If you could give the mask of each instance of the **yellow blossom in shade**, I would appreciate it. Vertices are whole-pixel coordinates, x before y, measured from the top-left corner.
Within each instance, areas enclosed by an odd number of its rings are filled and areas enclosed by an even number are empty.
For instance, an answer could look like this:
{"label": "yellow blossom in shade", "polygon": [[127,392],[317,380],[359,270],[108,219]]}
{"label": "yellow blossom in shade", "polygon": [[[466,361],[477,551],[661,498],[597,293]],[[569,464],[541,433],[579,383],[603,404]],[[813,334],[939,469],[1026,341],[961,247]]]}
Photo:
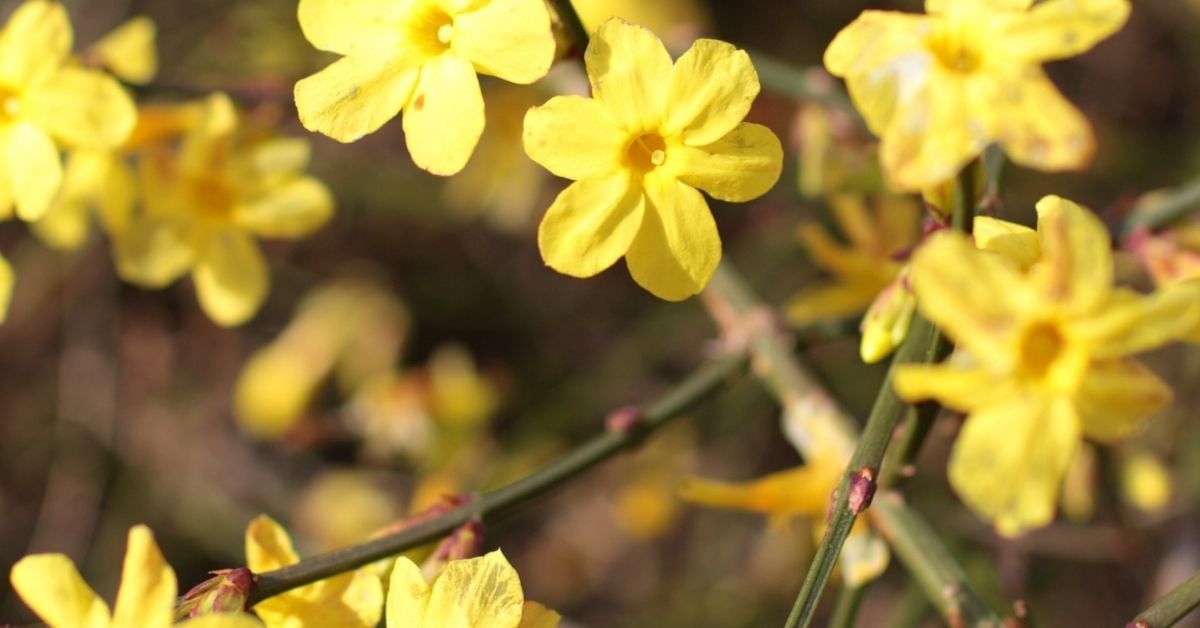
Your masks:
{"label": "yellow blossom in shade", "polygon": [[[938,365],[904,365],[897,370],[893,386],[908,401],[935,399],[945,406],[968,414],[954,447],[949,466],[949,480],[966,504],[1008,536],[1051,521],[1062,481],[1082,437],[1108,443],[1127,436],[1170,399],[1170,390],[1156,375],[1127,355],[1160,346],[1178,337],[1199,318],[1200,289],[1161,291],[1145,297],[1113,287],[1113,265],[1108,232],[1095,216],[1072,202],[1051,195],[1038,202],[1037,259],[1023,273],[1020,264],[1004,255],[977,248],[962,234],[945,232],[934,235],[915,255],[910,279],[920,311],[946,333],[959,349],[948,362]],[[1016,238],[1028,242],[1029,233],[1017,231]],[[1009,247],[1025,252],[1031,244]]]}
{"label": "yellow blossom in shade", "polygon": [[161,150],[150,152],[139,161],[143,203],[114,237],[118,273],[122,278],[146,287],[163,287],[191,272],[202,309],[215,323],[224,326],[240,325],[256,313],[267,295],[269,280],[267,264],[254,236],[293,239],[305,236],[321,227],[332,215],[333,203],[328,189],[316,179],[302,174],[310,155],[307,141],[294,138],[275,138],[244,144],[238,133],[237,114],[231,101],[223,93],[208,97],[199,123],[185,136],[177,151]]}
{"label": "yellow blossom in shade", "polygon": [[20,4],[0,32],[0,123],[0,213],[10,214],[14,205],[19,218],[30,221],[38,219],[47,211],[62,181],[62,167],[59,148],[113,149],[126,139],[132,130],[136,116],[133,101],[114,79],[100,72],[79,67],[71,61],[72,29],[65,9],[57,2],[31,0]]}
{"label": "yellow blossom in shade", "polygon": [[297,13],[305,37],[317,48],[345,56],[320,72],[295,84],[295,99],[301,121],[309,129],[348,143],[374,131],[403,110],[403,126],[409,151],[416,165],[434,174],[451,175],[464,168],[485,126],[484,105],[477,73],[492,75],[513,83],[529,84],[544,76],[552,65],[556,48],[545,0],[413,0],[402,2],[387,0],[301,0]]}
{"label": "yellow blossom in shade", "polygon": [[[383,585],[380,578],[368,568],[362,568],[291,590],[258,603],[252,609],[262,620],[268,628],[316,628],[328,626],[374,628],[381,618],[384,601]],[[251,522],[246,531],[245,548],[248,568],[256,574],[285,567],[300,562],[286,531],[272,519],[264,515]]]}
{"label": "yellow blossom in shade", "polygon": [[452,626],[458,628],[555,628],[560,622],[560,615],[534,602],[525,601],[518,574],[500,551],[496,550],[481,557],[451,561],[431,584],[427,582],[419,567],[405,556],[397,558],[391,574],[387,600],[386,616],[388,628],[442,628]]}
{"label": "yellow blossom in shade", "polygon": [[1130,8],[1128,0],[1046,0],[1035,5],[1032,0],[926,0],[926,16],[884,11],[866,11],[837,35],[825,52],[824,65],[832,74],[846,79],[852,99],[872,131],[881,138],[880,159],[890,182],[899,189],[914,191],[934,186],[952,177],[990,143],[998,143],[1015,163],[1043,170],[1080,169],[1088,163],[1095,148],[1092,130],[1084,116],[1057,91],[1040,66],[1044,63],[1082,54],[1125,24]]}
{"label": "yellow blossom in shade", "polygon": [[157,74],[158,62],[156,47],[156,25],[149,17],[139,16],[123,22],[95,43],[84,55],[85,59],[92,60],[106,68],[114,75],[124,81],[134,84],[146,84]]}
{"label": "yellow blossom in shade", "polygon": [[748,55],[723,41],[699,39],[674,65],[662,42],[646,29],[614,19],[603,24],[590,41],[584,58],[594,97],[560,96],[530,110],[525,118],[524,147],[529,156],[558,176],[576,180],[557,197],[540,223],[538,241],[543,260],[555,270],[578,278],[596,275],[624,256],[634,280],[662,299],[679,301],[697,293],[707,284],[721,256],[721,244],[713,216],[699,189],[723,201],[748,201],[764,194],[775,184],[781,171],[782,149],[778,138],[765,126],[743,122],[760,87]]}
{"label": "yellow blossom in shade", "polygon": [[1143,451],[1133,451],[1119,458],[1119,468],[1120,490],[1126,501],[1140,510],[1148,512],[1160,512],[1169,504],[1172,492],[1172,483],[1170,474],[1163,462],[1150,453]]}
{"label": "yellow blossom in shade", "polygon": [[[174,624],[177,587],[175,574],[163,557],[149,529],[140,525],[130,528],[119,589],[113,610],[87,585],[70,559],[61,554],[41,554],[26,556],[13,566],[10,577],[14,589],[21,598],[50,628],[168,628]],[[253,628],[260,623],[247,615],[216,614],[203,616],[177,624],[189,628]]]}

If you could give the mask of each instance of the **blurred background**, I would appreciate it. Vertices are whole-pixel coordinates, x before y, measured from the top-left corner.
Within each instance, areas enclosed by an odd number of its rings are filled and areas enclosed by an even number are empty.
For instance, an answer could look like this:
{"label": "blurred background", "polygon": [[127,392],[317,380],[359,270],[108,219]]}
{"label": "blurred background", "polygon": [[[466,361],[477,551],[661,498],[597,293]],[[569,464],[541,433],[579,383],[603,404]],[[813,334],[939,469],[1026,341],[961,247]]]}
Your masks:
{"label": "blurred background", "polygon": [[[541,264],[535,226],[564,184],[527,160],[519,142],[523,111],[557,93],[583,91],[586,82],[571,58],[530,88],[484,79],[489,126],[466,172],[444,180],[411,165],[398,119],[355,144],[342,145],[300,127],[291,98],[293,84],[333,60],[306,43],[295,19],[295,0],[68,1],[79,52],[130,16],[147,15],[157,24],[160,68],[152,82],[132,88],[140,103],[179,102],[225,90],[248,116],[284,136],[306,137],[312,143],[311,173],[331,187],[338,209],[328,226],[302,241],[265,241],[272,277],[268,302],[248,324],[232,329],[218,328],[200,310],[189,279],[157,292],[124,284],[115,276],[109,242],[97,230],[79,249],[65,253],[46,246],[15,220],[0,225],[0,246],[18,276],[11,313],[0,334],[0,564],[5,569],[26,553],[54,551],[69,555],[101,595],[113,599],[128,526],[151,525],[184,590],[213,569],[242,565],[244,526],[262,512],[290,528],[302,556],[357,542],[379,528],[455,492],[469,495],[519,477],[601,429],[610,409],[652,399],[710,354],[718,334],[697,298],[677,305],[657,300],[631,281],[622,263],[588,282],[558,275]],[[526,596],[559,610],[573,626],[778,626],[790,607],[813,548],[813,523],[680,503],[675,488],[687,476],[745,480],[801,463],[779,430],[779,409],[752,379],[739,382],[645,445],[487,528],[486,543],[503,549],[520,572]],[[1200,424],[1195,419],[1200,353],[1178,347],[1150,356],[1150,365],[1176,386],[1177,400],[1134,442],[1117,450],[1095,450],[1070,480],[1060,522],[1016,541],[1003,541],[955,501],[944,480],[945,457],[958,421],[943,416],[925,450],[909,495],[947,539],[989,601],[1026,599],[1034,625],[1106,625],[1128,617],[1200,565]],[[1200,2],[1141,0],[1126,28],[1088,54],[1048,68],[1057,85],[1095,124],[1100,150],[1089,172],[1053,175],[1008,169],[999,215],[1031,225],[1033,201],[1050,192],[1071,198],[1116,221],[1147,191],[1183,183],[1200,170]],[[789,152],[783,176],[772,193],[748,205],[712,203],[727,254],[771,304],[784,306],[798,290],[825,276],[795,234],[802,224],[817,222],[838,233],[823,198],[831,186],[868,193],[879,185],[864,138],[840,114],[764,91],[751,118],[774,128]],[[826,44],[865,7],[920,11],[917,2],[845,3],[575,0],[590,26],[613,14],[652,27],[678,55],[697,36],[714,36],[803,68],[818,67]],[[884,371],[861,363],[854,324],[806,340],[802,356],[853,414],[864,418]],[[895,563],[867,597],[859,626],[938,624]],[[0,623],[34,621],[3,579],[0,583]],[[1130,258],[1120,261],[1125,277],[1136,286],[1149,283]]]}

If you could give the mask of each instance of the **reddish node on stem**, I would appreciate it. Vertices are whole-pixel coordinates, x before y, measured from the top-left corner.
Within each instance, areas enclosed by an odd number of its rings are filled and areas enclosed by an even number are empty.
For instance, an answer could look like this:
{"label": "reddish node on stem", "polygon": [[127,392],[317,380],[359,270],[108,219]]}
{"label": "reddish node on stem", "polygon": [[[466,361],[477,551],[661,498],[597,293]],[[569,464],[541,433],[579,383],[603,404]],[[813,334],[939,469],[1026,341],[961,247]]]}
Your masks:
{"label": "reddish node on stem", "polygon": [[858,515],[869,507],[875,494],[877,486],[874,470],[868,467],[864,467],[854,472],[850,480],[850,487],[847,504],[851,514]]}

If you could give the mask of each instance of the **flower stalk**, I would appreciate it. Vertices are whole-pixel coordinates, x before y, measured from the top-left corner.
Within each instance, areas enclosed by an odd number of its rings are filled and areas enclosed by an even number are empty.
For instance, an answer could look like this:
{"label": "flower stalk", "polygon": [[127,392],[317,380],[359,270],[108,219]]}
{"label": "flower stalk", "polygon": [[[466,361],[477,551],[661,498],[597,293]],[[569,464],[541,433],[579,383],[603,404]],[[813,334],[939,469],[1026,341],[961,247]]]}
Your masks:
{"label": "flower stalk", "polygon": [[1127,628],[1165,628],[1173,625],[1185,616],[1200,606],[1200,573],[1196,573],[1180,585],[1155,602],[1148,608],[1137,615],[1136,619],[1127,624]]}

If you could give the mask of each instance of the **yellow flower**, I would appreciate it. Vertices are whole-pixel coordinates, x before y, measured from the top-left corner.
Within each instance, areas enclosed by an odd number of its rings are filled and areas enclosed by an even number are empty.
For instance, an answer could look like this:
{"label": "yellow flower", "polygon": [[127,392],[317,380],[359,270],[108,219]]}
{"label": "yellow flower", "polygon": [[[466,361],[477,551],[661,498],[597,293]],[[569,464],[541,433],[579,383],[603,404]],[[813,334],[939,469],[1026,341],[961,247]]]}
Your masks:
{"label": "yellow flower", "polygon": [[31,0],[20,5],[0,32],[0,134],[0,214],[10,215],[15,204],[17,216],[26,221],[37,220],[47,211],[62,181],[62,167],[59,148],[85,148],[106,149],[116,147],[129,136],[136,118],[133,102],[116,80],[102,73],[77,66],[70,57],[73,34],[66,11],[58,2]]}
{"label": "yellow flower", "polygon": [[1131,8],[1127,0],[1049,0],[1033,5],[1033,0],[926,0],[927,16],[868,10],[838,34],[825,52],[824,64],[832,74],[846,79],[852,99],[872,131],[881,138],[881,160],[890,182],[899,189],[916,191],[948,180],[990,143],[998,142],[1016,163],[1043,170],[1079,169],[1088,163],[1094,150],[1093,132],[1084,116],[1059,93],[1040,67],[1042,63],[1079,55],[1122,27]]}
{"label": "yellow flower", "polygon": [[[175,574],[165,561],[149,529],[140,525],[130,529],[120,584],[114,609],[111,613],[108,606],[84,581],[70,559],[61,554],[42,554],[27,556],[16,563],[11,570],[11,581],[15,591],[38,616],[52,628],[130,628],[168,628],[174,624],[177,587]],[[247,615],[206,615],[178,624],[190,628],[253,628],[261,624]]]}
{"label": "yellow flower", "polygon": [[84,55],[85,60],[94,60],[122,80],[134,84],[146,84],[156,75],[158,68],[158,60],[156,48],[156,25],[149,17],[139,16],[130,19],[119,25],[94,44]]}
{"label": "yellow flower", "polygon": [[[260,617],[267,627],[316,628],[328,626],[374,628],[381,618],[384,599],[382,581],[368,568],[348,572],[286,592],[258,603],[252,610]],[[286,531],[271,518],[263,515],[251,522],[246,531],[245,548],[248,567],[256,574],[285,567],[300,562]]]}
{"label": "yellow flower", "polygon": [[398,557],[392,570],[387,601],[386,619],[388,628],[441,628],[451,626],[462,628],[556,628],[561,618],[558,614],[534,602],[525,601],[518,574],[508,562],[500,551],[496,550],[481,557],[451,561],[431,585],[427,583],[418,566],[406,557]]}
{"label": "yellow flower", "polygon": [[657,0],[650,2],[643,0],[571,0],[588,32],[593,32],[610,18],[617,17],[629,22],[644,25],[666,42],[673,51],[677,42],[681,43],[679,49],[708,29],[712,18],[703,4],[693,0]]}
{"label": "yellow flower", "polygon": [[659,298],[678,301],[697,293],[707,284],[722,254],[715,220],[698,188],[723,201],[748,201],[768,191],[780,176],[782,153],[778,138],[765,126],[742,122],[760,88],[757,75],[747,54],[722,41],[699,39],[674,65],[662,42],[646,29],[614,19],[600,26],[584,54],[593,97],[559,96],[527,112],[523,145],[528,155],[556,175],[577,180],[559,195],[540,223],[538,240],[543,260],[555,270],[578,278],[596,275],[624,256],[634,280]]}
{"label": "yellow flower", "polygon": [[1156,375],[1127,355],[1165,344],[1196,323],[1200,298],[1196,290],[1162,291],[1146,297],[1113,288],[1113,266],[1109,236],[1100,221],[1088,211],[1059,197],[1047,196],[1038,203],[1038,231],[985,223],[981,238],[991,250],[980,251],[963,234],[937,233],[914,256],[911,281],[920,311],[943,330],[959,349],[946,364],[907,365],[897,372],[893,386],[908,401],[932,399],[968,415],[950,460],[949,479],[966,504],[1009,536],[1051,521],[1064,475],[1083,437],[1110,443],[1128,435],[1171,398],[1169,389]]}
{"label": "yellow flower", "polygon": [[331,217],[333,206],[331,195],[322,183],[302,173],[310,156],[306,140],[277,138],[246,145],[239,141],[236,110],[227,96],[218,93],[208,98],[200,122],[190,130],[177,151],[158,150],[147,154],[139,161],[143,205],[138,212],[125,218],[123,227],[114,234],[118,272],[126,280],[148,287],[164,287],[191,271],[202,309],[216,323],[225,327],[243,323],[257,311],[267,295],[269,279],[267,264],[254,236],[296,239],[317,230]]}
{"label": "yellow flower", "polygon": [[308,128],[343,142],[352,142],[376,130],[401,111],[409,151],[416,165],[434,174],[451,175],[464,168],[485,126],[484,104],[476,72],[492,75],[513,83],[529,84],[545,75],[554,61],[555,45],[545,0],[411,0],[403,3],[390,0],[301,0],[297,13],[306,38],[317,48],[345,56],[320,72],[295,84],[295,99],[301,121]]}

